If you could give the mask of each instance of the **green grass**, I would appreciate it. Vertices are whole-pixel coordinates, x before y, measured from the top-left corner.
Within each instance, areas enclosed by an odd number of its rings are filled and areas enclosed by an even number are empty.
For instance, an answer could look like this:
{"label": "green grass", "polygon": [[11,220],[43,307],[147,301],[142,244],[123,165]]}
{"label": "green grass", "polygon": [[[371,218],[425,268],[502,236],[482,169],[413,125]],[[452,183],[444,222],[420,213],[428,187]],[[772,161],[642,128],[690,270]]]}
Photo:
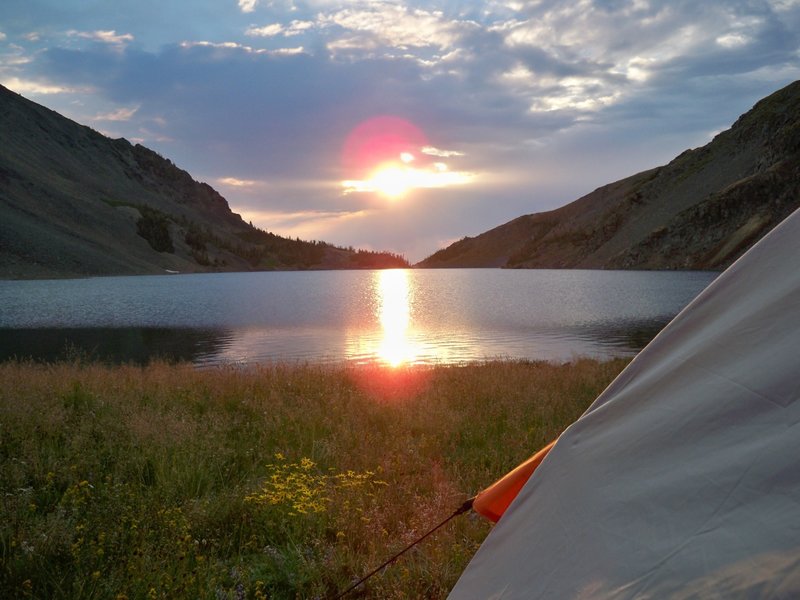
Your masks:
{"label": "green grass", "polygon": [[[197,370],[190,366],[161,364],[113,367],[78,362],[52,365],[0,363],[0,587],[10,597],[63,598],[329,598],[451,513],[465,500],[559,434],[574,421],[626,363],[579,360],[567,365],[520,362],[494,362],[469,366],[401,369],[317,365]],[[446,595],[489,530],[489,523],[472,514],[460,517],[359,590],[361,598],[440,598]]]}

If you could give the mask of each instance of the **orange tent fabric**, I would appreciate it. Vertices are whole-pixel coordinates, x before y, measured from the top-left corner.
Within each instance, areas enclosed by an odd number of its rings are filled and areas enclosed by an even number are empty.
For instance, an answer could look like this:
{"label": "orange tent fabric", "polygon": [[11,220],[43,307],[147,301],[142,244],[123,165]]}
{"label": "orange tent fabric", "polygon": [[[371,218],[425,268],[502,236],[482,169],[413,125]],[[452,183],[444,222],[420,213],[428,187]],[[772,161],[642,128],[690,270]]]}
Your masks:
{"label": "orange tent fabric", "polygon": [[487,519],[497,522],[556,442],[554,440],[531,457],[484,490],[475,497],[472,508]]}

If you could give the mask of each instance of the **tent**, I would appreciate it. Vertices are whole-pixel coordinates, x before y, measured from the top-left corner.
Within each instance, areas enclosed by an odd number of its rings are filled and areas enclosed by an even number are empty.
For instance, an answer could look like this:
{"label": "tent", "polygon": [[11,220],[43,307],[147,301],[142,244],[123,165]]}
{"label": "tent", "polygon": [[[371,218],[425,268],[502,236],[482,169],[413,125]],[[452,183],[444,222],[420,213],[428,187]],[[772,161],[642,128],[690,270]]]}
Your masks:
{"label": "tent", "polygon": [[505,510],[450,594],[450,599],[681,598],[800,598],[800,209],[785,220],[714,281],[646,347],[553,446]]}

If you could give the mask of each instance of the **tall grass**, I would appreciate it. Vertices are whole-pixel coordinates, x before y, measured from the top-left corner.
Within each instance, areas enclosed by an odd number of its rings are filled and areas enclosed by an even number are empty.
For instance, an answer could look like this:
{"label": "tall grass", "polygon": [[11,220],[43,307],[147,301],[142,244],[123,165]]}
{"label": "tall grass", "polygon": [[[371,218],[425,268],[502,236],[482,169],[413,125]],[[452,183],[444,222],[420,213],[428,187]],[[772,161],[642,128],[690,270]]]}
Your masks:
{"label": "tall grass", "polygon": [[[548,442],[576,418],[623,367],[625,361],[597,362],[579,359],[570,365],[503,361],[457,367],[399,368],[306,365],[196,370],[190,366],[160,364],[114,367],[82,363],[43,365],[10,362],[0,365],[0,586],[11,597],[62,598],[323,598],[333,595],[456,509],[463,501]],[[444,598],[491,527],[484,519],[471,515],[457,519],[358,591],[363,598]]]}

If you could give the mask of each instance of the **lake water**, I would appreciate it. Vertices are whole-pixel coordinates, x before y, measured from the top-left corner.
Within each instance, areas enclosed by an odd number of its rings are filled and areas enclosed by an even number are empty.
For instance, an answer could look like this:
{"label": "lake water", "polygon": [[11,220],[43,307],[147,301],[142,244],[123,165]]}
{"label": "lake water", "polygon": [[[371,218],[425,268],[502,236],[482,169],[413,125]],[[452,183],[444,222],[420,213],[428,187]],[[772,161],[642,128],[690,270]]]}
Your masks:
{"label": "lake water", "polygon": [[546,270],[451,269],[441,270],[334,271],[237,273],[95,278],[88,280],[0,281],[0,360],[15,356],[49,361],[76,353],[111,362],[145,362],[155,357],[193,361],[197,365],[297,361],[402,364],[448,364],[499,358],[564,361],[580,356],[603,358],[634,355],[717,275],[709,272],[675,272]]}

